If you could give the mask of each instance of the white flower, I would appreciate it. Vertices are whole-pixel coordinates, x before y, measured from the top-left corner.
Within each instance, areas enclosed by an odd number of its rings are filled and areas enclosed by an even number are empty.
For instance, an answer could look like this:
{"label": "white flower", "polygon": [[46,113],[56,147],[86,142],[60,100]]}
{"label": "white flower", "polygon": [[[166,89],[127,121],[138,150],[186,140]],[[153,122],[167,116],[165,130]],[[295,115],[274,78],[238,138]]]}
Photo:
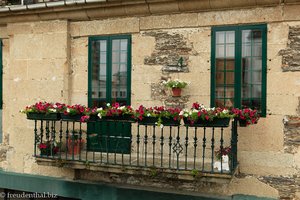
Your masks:
{"label": "white flower", "polygon": [[116,108],[120,110],[126,109],[125,108],[125,106],[121,106],[121,107]]}
{"label": "white flower", "polygon": [[102,116],[101,113],[98,113],[98,116],[101,120]]}
{"label": "white flower", "polygon": [[164,129],[162,128],[164,127],[162,123],[160,126],[161,129]]}
{"label": "white flower", "polygon": [[152,115],[149,113],[146,115],[149,117]]}
{"label": "white flower", "polygon": [[56,113],[56,109],[50,108],[49,111],[55,113]]}
{"label": "white flower", "polygon": [[55,104],[52,106],[55,108],[57,108],[57,105]]}
{"label": "white flower", "polygon": [[109,107],[110,105],[110,103],[105,104]]}
{"label": "white flower", "polygon": [[102,111],[103,110],[102,106],[101,108],[97,108],[97,112]]}
{"label": "white flower", "polygon": [[183,117],[184,115],[184,117],[188,117],[189,114],[188,113],[184,113]]}
{"label": "white flower", "polygon": [[221,112],[225,114],[229,113],[230,112],[226,109],[225,109]]}
{"label": "white flower", "polygon": [[184,113],[183,109],[182,112],[181,110],[179,114],[181,117]]}
{"label": "white flower", "polygon": [[68,107],[67,110],[66,110],[68,114],[70,111],[70,109]]}

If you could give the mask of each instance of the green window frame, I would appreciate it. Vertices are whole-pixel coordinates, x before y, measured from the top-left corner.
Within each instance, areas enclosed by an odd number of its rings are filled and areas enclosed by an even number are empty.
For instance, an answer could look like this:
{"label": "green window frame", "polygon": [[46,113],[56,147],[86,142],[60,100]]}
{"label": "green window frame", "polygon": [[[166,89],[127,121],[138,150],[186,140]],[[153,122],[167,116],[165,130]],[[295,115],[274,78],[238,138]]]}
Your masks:
{"label": "green window frame", "polygon": [[[103,102],[107,103],[118,102],[128,105],[130,105],[131,101],[131,35],[115,35],[113,36],[94,36],[89,38],[89,59],[88,90],[88,102],[89,106],[105,106]],[[95,50],[93,47],[94,42],[104,41],[103,42],[106,46],[106,51],[102,51],[100,45],[97,50],[100,55],[104,55],[106,56],[99,60],[99,70],[102,65],[106,66],[106,71],[105,69],[102,73],[100,69],[99,77],[103,77],[104,84],[99,83],[99,91],[101,94],[95,96],[99,97],[93,97],[95,90],[92,82],[93,78],[93,72],[95,63],[93,63],[93,54]],[[121,91],[120,86],[117,88],[112,88],[114,87],[112,83],[114,78],[114,73],[115,67],[113,66],[117,66],[120,68],[116,70],[119,72],[118,79],[123,79],[117,81],[122,82],[126,82],[126,87],[125,91]],[[121,41],[127,41],[127,45],[123,48],[127,48],[122,50],[123,47],[117,50],[114,49],[114,41],[120,41],[120,46],[122,46]],[[127,72],[124,77],[120,73],[122,66],[125,66]],[[113,54],[116,53],[119,55],[118,61],[114,61]],[[122,57],[122,51],[126,52],[126,56]],[[102,102],[98,104],[95,102]],[[105,88],[105,90],[101,90]]]}
{"label": "green window frame", "polygon": [[232,107],[242,108],[247,107],[258,109],[262,117],[266,116],[266,96],[267,52],[267,24],[261,24],[259,25],[236,26],[212,27],[211,43],[212,47],[211,54],[211,106]]}
{"label": "green window frame", "polygon": [[[112,103],[117,102],[123,105],[131,105],[131,35],[118,35],[116,36],[95,36],[89,38],[89,56],[88,79],[88,105],[91,107],[105,107],[107,103],[113,104]],[[118,122],[106,121],[104,122],[100,122],[93,126],[88,124],[88,129],[87,150],[90,151],[122,153],[126,154],[131,152],[131,124],[128,122]]]}

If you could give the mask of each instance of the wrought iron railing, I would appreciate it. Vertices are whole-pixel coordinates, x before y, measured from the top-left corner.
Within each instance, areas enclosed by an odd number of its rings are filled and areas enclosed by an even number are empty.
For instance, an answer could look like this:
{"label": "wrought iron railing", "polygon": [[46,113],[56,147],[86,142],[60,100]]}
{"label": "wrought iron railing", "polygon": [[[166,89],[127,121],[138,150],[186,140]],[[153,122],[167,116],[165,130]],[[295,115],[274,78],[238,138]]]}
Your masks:
{"label": "wrought iron railing", "polygon": [[[116,121],[98,121],[86,123],[82,123],[78,121],[70,121],[34,120],[34,132],[35,136],[34,151],[34,157],[52,160],[58,160],[82,162],[82,164],[93,163],[103,166],[117,165],[122,167],[135,167],[153,169],[170,169],[178,172],[183,171],[189,171],[194,174],[203,173],[233,174],[237,167],[237,122],[232,120],[229,127],[195,127],[182,125],[160,126],[132,122]],[[228,162],[222,158],[217,162],[216,153],[224,150],[230,145],[231,151],[227,152],[229,160]]]}

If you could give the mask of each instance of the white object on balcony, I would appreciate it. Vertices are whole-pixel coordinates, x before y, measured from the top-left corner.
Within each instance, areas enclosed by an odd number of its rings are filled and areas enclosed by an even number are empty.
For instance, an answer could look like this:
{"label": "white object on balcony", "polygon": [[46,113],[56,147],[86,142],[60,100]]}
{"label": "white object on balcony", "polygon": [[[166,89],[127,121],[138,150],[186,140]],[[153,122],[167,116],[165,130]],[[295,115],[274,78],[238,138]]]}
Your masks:
{"label": "white object on balcony", "polygon": [[228,155],[222,155],[222,166],[221,165],[221,161],[218,161],[214,162],[214,168],[218,170],[219,171],[221,171],[221,167],[222,169],[222,171],[226,171],[230,171],[229,166],[229,159]]}

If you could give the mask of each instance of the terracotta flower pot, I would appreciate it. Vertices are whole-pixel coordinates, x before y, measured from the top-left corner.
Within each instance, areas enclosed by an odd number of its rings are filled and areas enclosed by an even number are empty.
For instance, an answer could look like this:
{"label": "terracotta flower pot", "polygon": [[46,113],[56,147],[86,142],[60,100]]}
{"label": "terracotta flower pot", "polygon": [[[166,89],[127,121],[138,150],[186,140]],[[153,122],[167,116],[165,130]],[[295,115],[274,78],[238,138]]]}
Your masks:
{"label": "terracotta flower pot", "polygon": [[69,138],[68,141],[68,154],[69,154],[73,155],[72,154],[77,155],[81,152],[81,148],[83,145],[84,141],[83,139],[79,140],[81,139],[74,139],[74,140],[71,138]]}
{"label": "terracotta flower pot", "polygon": [[176,97],[180,97],[181,95],[181,90],[183,89],[179,88],[172,88],[173,95],[171,96]]}

